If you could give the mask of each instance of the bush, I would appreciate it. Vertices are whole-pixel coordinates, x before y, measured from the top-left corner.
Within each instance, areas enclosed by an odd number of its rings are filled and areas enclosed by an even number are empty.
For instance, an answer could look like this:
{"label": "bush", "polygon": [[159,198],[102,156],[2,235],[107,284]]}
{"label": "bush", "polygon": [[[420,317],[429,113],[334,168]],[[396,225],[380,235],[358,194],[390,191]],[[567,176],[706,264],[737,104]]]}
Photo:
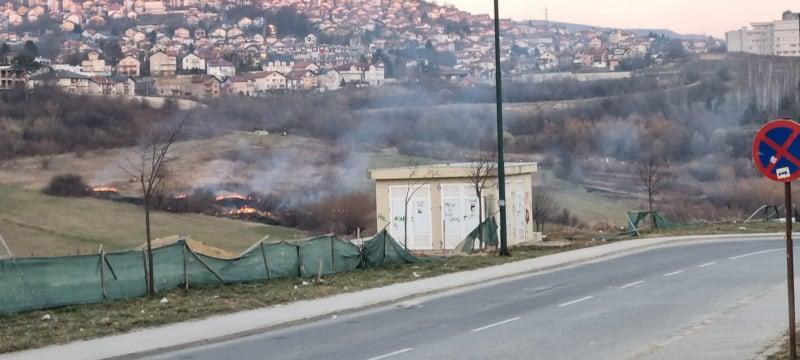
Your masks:
{"label": "bush", "polygon": [[88,196],[91,192],[88,186],[83,180],[81,176],[73,174],[61,174],[53,177],[47,187],[43,191],[46,195],[73,197],[81,197]]}

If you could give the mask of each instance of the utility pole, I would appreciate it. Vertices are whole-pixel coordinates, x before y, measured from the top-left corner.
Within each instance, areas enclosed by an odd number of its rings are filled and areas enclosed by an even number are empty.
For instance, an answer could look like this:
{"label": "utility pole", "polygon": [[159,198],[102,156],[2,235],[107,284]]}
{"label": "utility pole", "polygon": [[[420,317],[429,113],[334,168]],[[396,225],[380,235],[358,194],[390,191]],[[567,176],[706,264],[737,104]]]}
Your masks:
{"label": "utility pole", "polygon": [[496,72],[495,70],[496,84],[497,130],[497,148],[498,164],[497,166],[498,178],[500,225],[500,243],[499,256],[510,256],[507,244],[507,231],[505,184],[505,177],[503,137],[502,89],[502,75],[500,55],[500,33],[499,0],[494,0],[494,16],[495,38],[495,58]]}

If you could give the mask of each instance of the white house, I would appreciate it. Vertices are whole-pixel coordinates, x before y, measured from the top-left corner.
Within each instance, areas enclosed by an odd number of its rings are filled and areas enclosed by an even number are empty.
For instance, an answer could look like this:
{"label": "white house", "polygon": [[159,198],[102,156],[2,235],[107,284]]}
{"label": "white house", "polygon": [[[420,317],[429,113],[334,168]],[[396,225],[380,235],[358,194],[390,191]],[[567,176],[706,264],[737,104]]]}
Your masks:
{"label": "white house", "polygon": [[182,70],[188,72],[197,72],[206,73],[206,60],[203,58],[193,53],[184,56],[181,62]]}
{"label": "white house", "polygon": [[237,75],[236,72],[235,66],[231,63],[227,61],[220,59],[221,60],[209,61],[206,64],[206,71],[208,75],[216,76],[218,78],[225,78]]}
{"label": "white house", "polygon": [[364,81],[368,83],[371,86],[382,86],[385,81],[385,68],[383,64],[373,64],[364,70]]}

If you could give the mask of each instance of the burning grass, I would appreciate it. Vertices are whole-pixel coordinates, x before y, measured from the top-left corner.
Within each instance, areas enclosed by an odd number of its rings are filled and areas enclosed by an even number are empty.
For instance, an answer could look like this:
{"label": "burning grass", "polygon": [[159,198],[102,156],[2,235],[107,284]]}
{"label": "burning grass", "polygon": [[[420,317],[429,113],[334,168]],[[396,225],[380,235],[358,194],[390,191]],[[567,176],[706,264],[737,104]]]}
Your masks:
{"label": "burning grass", "polygon": [[[0,231],[14,253],[21,257],[72,255],[78,253],[96,253],[102,243],[107,251],[121,250],[133,248],[144,242],[144,215],[141,208],[134,205],[112,201],[88,198],[71,198],[48,196],[38,191],[24,189],[15,185],[0,185],[0,206],[4,209],[0,217]],[[304,232],[290,228],[252,223],[197,214],[179,214],[155,212],[152,219],[154,237],[161,238],[178,234],[189,236],[208,245],[238,254],[242,250],[267,235],[273,240],[290,239],[307,236]]]}

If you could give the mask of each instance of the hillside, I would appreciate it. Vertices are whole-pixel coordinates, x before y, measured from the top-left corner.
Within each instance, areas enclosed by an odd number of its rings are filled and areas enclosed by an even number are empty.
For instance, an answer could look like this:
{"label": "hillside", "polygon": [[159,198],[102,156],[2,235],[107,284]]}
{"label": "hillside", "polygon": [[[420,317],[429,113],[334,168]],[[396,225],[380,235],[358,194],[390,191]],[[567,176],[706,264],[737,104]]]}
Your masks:
{"label": "hillside", "polygon": [[[623,29],[629,31],[641,36],[647,35],[653,33],[667,37],[682,40],[704,39],[708,36],[697,34],[681,34],[669,29]],[[580,31],[592,29],[600,29],[602,30],[615,29],[607,26],[600,26],[592,25],[550,21],[549,24],[564,27],[571,31]],[[542,25],[546,23],[544,20],[530,20],[530,23],[536,25]]]}
{"label": "hillside", "polygon": [[[95,199],[78,199],[47,196],[38,191],[26,189],[16,185],[2,184],[0,188],[0,232],[13,252],[20,257],[66,255],[96,253],[101,245],[108,251],[130,249],[138,246],[145,242],[143,210],[137,206]],[[159,238],[177,234],[187,235],[208,245],[238,253],[266,235],[270,235],[271,239],[291,239],[303,236],[302,232],[290,229],[194,214],[180,215],[156,212],[152,215],[153,237]]]}

